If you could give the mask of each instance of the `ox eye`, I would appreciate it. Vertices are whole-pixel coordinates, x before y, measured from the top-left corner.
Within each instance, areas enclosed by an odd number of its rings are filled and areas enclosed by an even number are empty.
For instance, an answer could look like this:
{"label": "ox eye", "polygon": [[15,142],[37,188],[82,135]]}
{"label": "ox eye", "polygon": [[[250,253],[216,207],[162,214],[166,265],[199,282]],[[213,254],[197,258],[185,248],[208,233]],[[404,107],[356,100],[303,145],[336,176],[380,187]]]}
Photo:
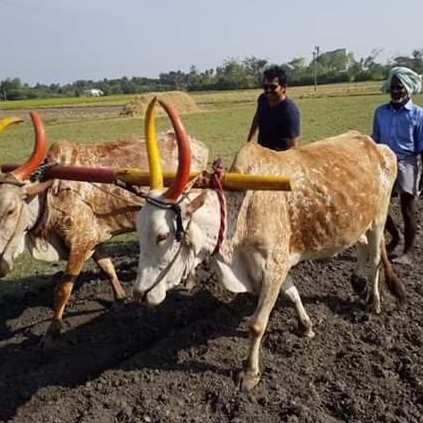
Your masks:
{"label": "ox eye", "polygon": [[169,235],[168,231],[167,233],[158,233],[157,235],[156,242],[158,245],[163,243],[164,242],[165,242]]}

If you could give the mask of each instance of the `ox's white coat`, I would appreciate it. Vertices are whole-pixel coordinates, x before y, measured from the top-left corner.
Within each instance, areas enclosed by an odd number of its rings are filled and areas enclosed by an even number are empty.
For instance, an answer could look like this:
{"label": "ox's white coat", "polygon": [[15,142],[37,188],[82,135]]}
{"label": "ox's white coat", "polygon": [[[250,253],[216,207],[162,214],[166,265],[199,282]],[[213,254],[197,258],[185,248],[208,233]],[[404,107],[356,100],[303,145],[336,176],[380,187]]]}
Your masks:
{"label": "ox's white coat", "polygon": [[[274,152],[250,142],[240,149],[231,170],[247,173],[281,175],[292,178],[295,186],[293,192],[268,192],[262,191],[226,192],[227,222],[226,237],[217,255],[213,256],[225,287],[234,292],[254,292],[259,298],[256,310],[249,320],[251,343],[245,367],[239,378],[240,386],[248,391],[259,381],[259,347],[272,309],[281,290],[295,305],[301,327],[307,336],[313,336],[312,326],[296,288],[288,275],[289,269],[300,261],[332,256],[357,243],[359,247],[359,257],[355,271],[357,277],[364,277],[365,265],[369,261],[372,294],[371,301],[375,311],[380,312],[380,300],[378,286],[383,231],[389,205],[391,190],[396,177],[396,157],[386,146],[378,146],[367,136],[354,132],[348,133],[284,152]],[[188,199],[181,200],[186,236],[182,243],[175,242],[174,234],[174,215],[172,211],[161,209],[154,205],[146,204],[138,215],[137,228],[140,239],[140,255],[138,272],[134,287],[135,295],[152,305],[164,301],[167,291],[189,275],[197,264],[211,256],[216,244],[220,223],[220,208],[217,195],[211,190],[205,195],[204,204],[193,213],[188,203],[199,193],[191,193]],[[385,259],[385,271],[392,272]],[[157,197],[159,193],[150,193]]]}

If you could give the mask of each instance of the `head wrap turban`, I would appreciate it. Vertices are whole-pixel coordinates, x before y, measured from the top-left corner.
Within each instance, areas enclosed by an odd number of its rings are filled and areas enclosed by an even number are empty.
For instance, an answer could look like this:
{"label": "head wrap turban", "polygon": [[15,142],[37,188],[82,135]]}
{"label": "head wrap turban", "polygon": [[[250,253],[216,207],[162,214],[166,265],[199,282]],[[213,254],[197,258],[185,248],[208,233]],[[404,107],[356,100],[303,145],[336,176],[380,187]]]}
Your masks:
{"label": "head wrap turban", "polygon": [[418,94],[421,90],[421,82],[422,76],[418,74],[412,70],[406,67],[397,66],[392,68],[389,73],[388,78],[384,83],[382,87],[382,92],[386,93],[390,93],[391,79],[395,76],[399,79],[406,89],[409,95]]}

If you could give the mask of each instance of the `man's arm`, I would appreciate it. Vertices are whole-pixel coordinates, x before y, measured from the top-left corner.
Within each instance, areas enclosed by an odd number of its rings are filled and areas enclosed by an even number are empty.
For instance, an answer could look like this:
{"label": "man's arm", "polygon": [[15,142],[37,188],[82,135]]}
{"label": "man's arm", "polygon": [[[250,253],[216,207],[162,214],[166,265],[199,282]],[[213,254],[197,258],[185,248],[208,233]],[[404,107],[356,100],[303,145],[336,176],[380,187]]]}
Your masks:
{"label": "man's arm", "polygon": [[253,118],[250,129],[248,134],[247,141],[248,142],[250,142],[253,138],[258,127],[258,116],[257,111],[256,111]]}
{"label": "man's arm", "polygon": [[286,123],[290,137],[283,138],[286,143],[287,150],[297,146],[299,142],[300,136],[300,113],[298,108],[294,103],[286,118]]}

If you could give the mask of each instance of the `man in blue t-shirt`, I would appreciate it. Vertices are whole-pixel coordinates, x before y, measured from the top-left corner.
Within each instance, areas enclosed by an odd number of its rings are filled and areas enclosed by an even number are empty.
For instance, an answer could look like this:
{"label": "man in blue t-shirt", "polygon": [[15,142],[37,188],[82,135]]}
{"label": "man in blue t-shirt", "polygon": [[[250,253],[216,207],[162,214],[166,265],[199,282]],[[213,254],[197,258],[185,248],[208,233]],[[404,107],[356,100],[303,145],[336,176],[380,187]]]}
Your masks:
{"label": "man in blue t-shirt", "polygon": [[[377,143],[387,144],[397,156],[398,162],[398,174],[394,189],[400,196],[401,211],[404,222],[404,245],[403,254],[393,261],[406,264],[413,264],[413,247],[416,234],[416,228],[414,207],[415,197],[419,192],[421,174],[418,157],[423,154],[423,109],[412,102],[411,95],[421,91],[421,77],[409,68],[401,67],[393,67],[390,72],[388,78],[383,87],[382,91],[390,94],[391,99],[389,103],[379,106],[374,113],[372,137]],[[387,247],[388,252],[393,252],[399,242],[399,233],[391,216],[387,216],[386,228],[391,236],[391,240]]]}
{"label": "man in blue t-shirt", "polygon": [[275,65],[268,68],[263,72],[263,86],[264,92],[258,97],[256,110],[246,142],[251,142],[258,128],[258,143],[264,147],[278,151],[282,151],[296,146],[300,135],[300,114],[298,109],[294,102],[287,97],[286,92],[286,72],[280,67]]}

